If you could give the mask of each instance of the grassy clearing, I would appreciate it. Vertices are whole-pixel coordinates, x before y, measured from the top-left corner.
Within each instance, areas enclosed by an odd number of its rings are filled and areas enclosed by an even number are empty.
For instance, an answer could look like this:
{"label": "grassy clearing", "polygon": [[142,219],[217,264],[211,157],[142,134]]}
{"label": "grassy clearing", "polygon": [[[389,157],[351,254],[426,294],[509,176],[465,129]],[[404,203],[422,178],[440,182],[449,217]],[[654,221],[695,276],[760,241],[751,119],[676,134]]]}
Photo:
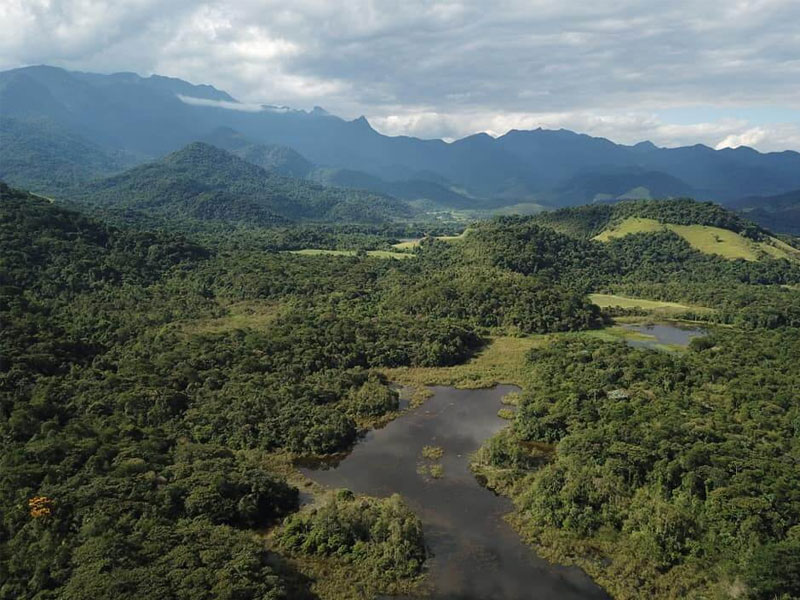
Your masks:
{"label": "grassy clearing", "polygon": [[568,335],[573,335],[597,338],[604,341],[640,341],[655,342],[657,338],[655,336],[618,326],[611,326],[603,329],[577,332]]}
{"label": "grassy clearing", "polygon": [[770,237],[764,242],[759,243],[759,246],[763,251],[777,259],[785,258],[791,260],[800,260],[800,250],[775,237]]}
{"label": "grassy clearing", "polygon": [[700,251],[709,254],[715,254],[730,259],[740,258],[750,261],[757,261],[760,257],[757,244],[750,240],[734,232],[716,227],[697,225],[668,225],[667,227],[685,239],[691,246]]}
{"label": "grassy clearing", "polygon": [[494,215],[532,215],[537,214],[547,209],[544,206],[535,202],[524,202],[511,205],[507,205],[490,211]]}
{"label": "grassy clearing", "polygon": [[[313,249],[309,248],[300,250],[286,251],[289,253],[304,256],[319,256],[323,255],[334,256],[347,256],[352,257],[357,255],[356,250],[345,250]],[[401,260],[406,259],[413,258],[415,255],[407,252],[396,252],[384,250],[371,250],[367,252],[367,256],[375,258],[386,259],[397,259]]]}
{"label": "grassy clearing", "polygon": [[650,233],[663,231],[666,228],[656,220],[636,217],[630,217],[625,219],[621,222],[605,230],[593,238],[594,240],[604,242],[617,238],[636,233]]}
{"label": "grassy clearing", "polygon": [[421,238],[403,240],[400,242],[392,245],[393,248],[400,250],[412,250],[420,245]]}
{"label": "grassy clearing", "polygon": [[742,259],[750,261],[756,261],[767,257],[791,260],[800,260],[800,251],[776,238],[771,237],[761,242],[756,242],[730,230],[705,225],[685,225],[663,224],[653,219],[630,217],[603,231],[593,239],[604,242],[635,233],[649,233],[669,230],[681,236],[694,248],[702,253],[718,255],[728,259]]}
{"label": "grassy clearing", "polygon": [[657,315],[672,315],[690,312],[698,313],[700,312],[707,313],[714,312],[710,308],[692,305],[686,305],[678,303],[627,297],[609,294],[589,294],[590,301],[602,308],[621,308],[625,309],[632,308],[642,309]]}
{"label": "grassy clearing", "polygon": [[523,386],[525,372],[525,356],[530,349],[547,343],[548,337],[544,335],[528,337],[493,337],[490,343],[481,353],[465,364],[451,367],[403,367],[381,370],[392,381],[417,388],[429,385],[449,385],[463,389],[473,389],[490,387],[494,385],[506,383]]}
{"label": "grassy clearing", "polygon": [[273,302],[254,300],[250,300],[231,303],[223,306],[227,312],[225,316],[214,318],[209,318],[185,322],[181,327],[181,331],[186,335],[217,334],[238,329],[264,329],[271,325],[280,314],[281,306]]}
{"label": "grassy clearing", "polygon": [[[423,238],[412,239],[404,240],[396,244],[391,246],[396,249],[409,251],[419,246]],[[461,234],[454,236],[436,236],[435,239],[447,242],[454,242],[463,239],[470,229],[465,229]]]}

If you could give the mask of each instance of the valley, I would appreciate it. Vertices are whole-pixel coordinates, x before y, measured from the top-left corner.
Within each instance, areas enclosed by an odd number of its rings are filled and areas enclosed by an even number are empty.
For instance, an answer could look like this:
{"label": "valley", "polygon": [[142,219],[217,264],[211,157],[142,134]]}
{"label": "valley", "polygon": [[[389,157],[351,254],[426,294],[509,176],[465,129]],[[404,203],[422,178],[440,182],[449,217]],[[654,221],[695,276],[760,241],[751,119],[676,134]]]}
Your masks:
{"label": "valley", "polygon": [[[554,114],[521,118],[529,130],[498,120],[499,133],[461,136],[456,115],[409,115],[413,127],[444,127],[441,140],[381,133],[370,123],[397,124],[399,116],[341,118],[317,106],[309,111],[241,101],[224,90],[157,75],[83,72],[39,64],[0,72],[0,600],[219,600],[294,600],[606,598],[789,600],[800,597],[800,159],[797,151],[760,152],[727,135],[718,145],[678,145],[682,125],[664,147],[647,141],[626,144],[557,127]],[[315,83],[280,76],[265,79],[313,91]],[[619,123],[607,115],[591,124]]]}
{"label": "valley", "polygon": [[[25,597],[32,590],[65,598],[168,595],[175,589],[235,597],[347,599],[409,594],[432,598],[465,591],[522,599],[531,587],[558,597],[727,597],[735,587],[758,599],[795,591],[798,516],[796,370],[800,322],[800,262],[795,257],[796,239],[776,235],[716,205],[685,200],[633,201],[471,222],[469,227],[399,220],[290,223],[279,193],[260,191],[259,207],[272,206],[281,220],[198,219],[204,186],[273,181],[260,167],[244,165],[201,146],[140,173],[182,181],[142,194],[131,176],[87,187],[87,199],[49,200],[0,185],[2,244],[2,504],[3,597]],[[202,166],[208,152],[245,173],[242,180]],[[708,250],[695,232],[719,237],[718,246],[747,248],[751,256]],[[175,201],[186,210],[163,210],[155,228],[143,207]],[[297,198],[329,206],[301,186]],[[464,513],[453,513],[452,494],[465,498]],[[467,509],[491,516],[478,527]],[[328,471],[307,469],[328,462],[341,465]],[[341,195],[334,202],[374,202]],[[228,217],[234,205],[223,204],[217,215]]]}

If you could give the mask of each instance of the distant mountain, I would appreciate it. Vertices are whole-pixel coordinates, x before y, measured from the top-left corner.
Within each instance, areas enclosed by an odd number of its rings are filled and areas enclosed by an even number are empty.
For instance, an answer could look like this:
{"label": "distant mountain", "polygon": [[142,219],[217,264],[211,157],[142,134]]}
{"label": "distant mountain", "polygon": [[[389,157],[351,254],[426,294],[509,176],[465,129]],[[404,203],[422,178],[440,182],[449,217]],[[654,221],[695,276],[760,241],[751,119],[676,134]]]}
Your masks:
{"label": "distant mountain", "polygon": [[[349,122],[317,109],[308,112],[277,107],[244,105],[215,88],[157,76],[143,78],[130,73],[103,75],[70,72],[52,67],[40,66],[0,72],[0,108],[4,116],[17,119],[44,118],[104,150],[152,159],[174,151],[221,128],[245,133],[254,148],[227,148],[237,153],[250,152],[248,160],[267,168],[288,169],[295,176],[305,167],[274,146],[289,147],[315,166],[331,170],[319,177],[348,178],[360,172],[388,183],[411,183],[411,188],[394,188],[388,192],[407,198],[422,195],[428,200],[464,203],[465,199],[478,199],[483,208],[500,204],[538,203],[553,206],[569,205],[599,196],[623,197],[641,194],[655,196],[689,193],[701,199],[726,203],[747,196],[770,196],[800,189],[800,156],[797,152],[761,153],[749,148],[716,150],[702,145],[678,148],[660,148],[648,142],[630,146],[564,130],[511,131],[496,139],[481,133],[450,143],[404,136],[390,137],[376,132],[363,117]],[[637,176],[613,182],[622,172]],[[438,184],[425,188],[420,182]]]}
{"label": "distant mountain", "polygon": [[407,204],[393,198],[357,191],[326,187],[299,179],[287,177],[263,169],[212,145],[195,142],[159,161],[134,168],[118,175],[86,184],[73,200],[112,208],[144,210],[149,214],[180,218],[266,225],[283,221],[334,221],[379,222],[410,218],[413,213]]}
{"label": "distant mountain", "polygon": [[240,133],[228,127],[219,127],[200,140],[236,155],[251,163],[270,171],[274,171],[283,175],[299,178],[306,178],[315,166],[299,153],[287,146],[259,144],[250,140]]}
{"label": "distant mountain", "polygon": [[628,168],[624,169],[610,169],[606,171],[583,173],[572,177],[552,191],[554,204],[573,205],[629,199],[660,199],[676,197],[686,197],[692,195],[693,190],[688,184],[668,174],[655,171],[649,171],[639,168]]}
{"label": "distant mountain", "polygon": [[800,236],[800,189],[773,196],[752,196],[740,199],[730,204],[731,208],[737,209],[750,219],[774,231]]}
{"label": "distant mountain", "polygon": [[390,182],[364,172],[338,168],[317,167],[300,154],[287,146],[258,144],[237,131],[227,127],[220,127],[201,140],[232,153],[269,171],[273,170],[284,175],[309,179],[324,185],[364,190],[412,201],[425,201],[436,206],[462,209],[467,208],[481,208],[481,202],[454,191],[442,184],[434,181],[416,180]]}

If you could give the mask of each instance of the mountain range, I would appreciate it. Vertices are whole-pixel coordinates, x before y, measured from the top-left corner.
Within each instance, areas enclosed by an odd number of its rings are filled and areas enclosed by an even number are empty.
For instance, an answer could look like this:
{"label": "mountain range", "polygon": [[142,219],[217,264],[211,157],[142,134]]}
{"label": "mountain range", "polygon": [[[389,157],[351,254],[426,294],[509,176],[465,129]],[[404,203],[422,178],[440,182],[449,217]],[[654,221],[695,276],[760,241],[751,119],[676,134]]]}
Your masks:
{"label": "mountain range", "polygon": [[208,85],[194,85],[178,79],[159,76],[141,77],[132,73],[100,74],[73,72],[43,65],[0,72],[0,179],[52,195],[73,184],[119,173],[128,168],[157,160],[196,141],[204,141],[268,171],[329,186],[366,189],[381,197],[394,196],[420,209],[497,210],[510,206],[523,211],[624,199],[689,196],[748,209],[755,219],[775,211],[760,211],[756,198],[779,196],[800,189],[800,154],[792,151],[764,153],[745,147],[717,150],[702,145],[663,149],[647,141],[631,146],[565,130],[513,130],[496,139],[482,132],[453,142],[383,135],[372,128],[364,116],[349,122],[318,108],[309,111],[243,104],[225,92]]}

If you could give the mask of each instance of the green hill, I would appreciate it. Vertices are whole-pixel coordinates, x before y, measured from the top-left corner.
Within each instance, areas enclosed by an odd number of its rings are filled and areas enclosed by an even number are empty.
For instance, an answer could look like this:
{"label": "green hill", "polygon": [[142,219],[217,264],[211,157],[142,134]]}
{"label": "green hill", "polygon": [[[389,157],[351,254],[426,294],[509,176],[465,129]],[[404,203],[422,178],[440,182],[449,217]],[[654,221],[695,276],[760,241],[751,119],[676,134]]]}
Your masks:
{"label": "green hill", "polygon": [[274,171],[279,174],[291,177],[306,178],[315,166],[297,152],[287,146],[268,144],[260,144],[252,141],[242,134],[228,127],[220,127],[200,140],[201,141],[220,148],[268,171]]}
{"label": "green hill", "polygon": [[752,261],[775,259],[800,260],[800,252],[765,229],[737,214],[715,204],[697,202],[687,199],[648,201],[639,200],[622,202],[612,205],[595,205],[564,209],[539,215],[535,218],[537,223],[571,236],[605,242],[635,234],[653,234],[670,232],[685,240],[691,247],[703,253],[716,255],[729,259],[741,259]]}
{"label": "green hill", "polygon": [[267,171],[225,151],[205,143],[196,142],[160,160],[87,185],[74,199],[111,208],[137,209],[173,218],[267,225],[284,221],[324,221],[383,222],[412,216],[412,211],[406,204],[393,198],[359,191],[327,187]]}

